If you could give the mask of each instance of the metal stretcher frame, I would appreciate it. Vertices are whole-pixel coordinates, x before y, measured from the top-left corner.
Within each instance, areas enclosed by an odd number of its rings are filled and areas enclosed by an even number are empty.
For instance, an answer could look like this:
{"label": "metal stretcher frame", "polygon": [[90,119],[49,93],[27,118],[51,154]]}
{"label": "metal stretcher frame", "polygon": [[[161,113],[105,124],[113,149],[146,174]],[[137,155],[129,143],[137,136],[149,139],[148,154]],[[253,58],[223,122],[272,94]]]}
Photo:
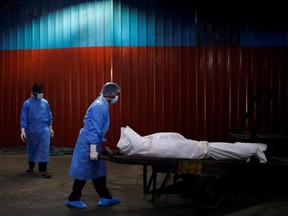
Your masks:
{"label": "metal stretcher frame", "polygon": [[[179,173],[185,176],[195,176],[195,182],[191,183],[192,192],[191,190],[192,197],[196,205],[203,208],[208,209],[214,208],[220,205],[225,198],[225,190],[224,185],[221,180],[226,176],[237,178],[248,178],[256,173],[265,178],[266,173],[275,173],[288,168],[288,163],[276,162],[262,164],[256,160],[251,162],[230,160],[198,159],[181,159],[161,158],[157,158],[138,156],[130,156],[124,155],[116,151],[112,152],[109,148],[105,147],[106,152],[100,156],[102,159],[121,164],[139,165],[143,165],[143,194],[152,194],[152,203],[161,196],[163,190],[166,186],[171,174]],[[160,187],[156,189],[157,179],[157,173],[164,173],[165,175]],[[152,167],[152,172],[148,182],[147,169],[148,165]]]}
{"label": "metal stretcher frame", "polygon": [[[144,166],[143,167],[143,190],[144,194],[148,194],[148,193],[152,192],[152,200],[153,202],[156,198],[157,188],[156,190],[157,177],[157,173],[161,171],[161,172],[165,172],[166,174],[160,188],[160,190],[158,190],[158,194],[159,194],[161,190],[166,184],[169,178],[169,177],[175,170],[179,160],[173,159],[170,160],[158,158],[143,157],[133,156],[128,156],[118,153],[113,152],[108,148],[106,148],[108,154],[103,154],[99,157],[104,160],[109,160],[109,161],[121,164],[140,165]],[[148,178],[148,166],[152,166],[153,170],[149,179],[147,182]],[[165,166],[165,171],[163,171],[163,166]],[[152,191],[150,191],[151,185],[152,187]],[[162,169],[157,169],[162,166]],[[168,170],[167,168],[168,165]]]}

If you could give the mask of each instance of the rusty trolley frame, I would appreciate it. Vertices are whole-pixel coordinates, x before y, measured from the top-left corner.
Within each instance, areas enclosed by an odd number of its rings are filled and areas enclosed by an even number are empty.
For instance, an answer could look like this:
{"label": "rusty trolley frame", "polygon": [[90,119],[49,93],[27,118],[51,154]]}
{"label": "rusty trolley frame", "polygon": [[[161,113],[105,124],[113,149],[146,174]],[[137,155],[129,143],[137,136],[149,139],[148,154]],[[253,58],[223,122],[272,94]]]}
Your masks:
{"label": "rusty trolley frame", "polygon": [[[255,159],[248,162],[244,161],[203,159],[182,159],[160,158],[155,158],[139,156],[128,156],[112,150],[106,147],[104,152],[101,156],[102,159],[121,164],[139,165],[143,165],[143,191],[144,195],[148,194],[152,194],[152,203],[164,193],[189,193],[192,197],[194,203],[201,208],[210,209],[217,207],[224,201],[227,192],[229,188],[238,187],[237,184],[241,185],[250,184],[254,181],[260,187],[267,187],[266,183],[277,179],[277,185],[281,185],[279,181],[287,182],[288,176],[288,162],[279,160],[276,158],[270,158],[266,164],[262,164]],[[165,174],[161,183],[157,187],[157,173]],[[152,171],[148,179],[148,166],[151,166]],[[173,176],[173,183],[169,185],[167,181]]]}

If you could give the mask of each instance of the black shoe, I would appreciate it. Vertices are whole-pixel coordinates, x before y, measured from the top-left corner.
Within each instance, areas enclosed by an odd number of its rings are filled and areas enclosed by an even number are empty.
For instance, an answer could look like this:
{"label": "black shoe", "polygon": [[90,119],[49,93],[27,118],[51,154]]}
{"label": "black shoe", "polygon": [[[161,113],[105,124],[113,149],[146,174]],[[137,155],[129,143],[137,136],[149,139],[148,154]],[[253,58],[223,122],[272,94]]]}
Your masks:
{"label": "black shoe", "polygon": [[47,172],[39,172],[39,176],[43,178],[51,178],[52,176],[53,175]]}

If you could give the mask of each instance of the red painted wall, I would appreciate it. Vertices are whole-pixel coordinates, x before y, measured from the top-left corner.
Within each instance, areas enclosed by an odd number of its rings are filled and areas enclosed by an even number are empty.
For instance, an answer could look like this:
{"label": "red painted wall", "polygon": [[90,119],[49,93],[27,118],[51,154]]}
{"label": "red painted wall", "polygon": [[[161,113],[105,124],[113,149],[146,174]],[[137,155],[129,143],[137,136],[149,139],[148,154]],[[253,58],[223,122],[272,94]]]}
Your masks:
{"label": "red painted wall", "polygon": [[[55,136],[50,145],[62,147],[73,147],[77,138],[79,130],[82,126],[82,119],[90,103],[98,96],[103,84],[112,79],[121,86],[122,90],[119,102],[111,107],[111,127],[107,135],[108,144],[111,148],[115,148],[120,134],[120,127],[128,125],[141,135],[145,135],[161,131],[179,132],[188,138],[192,139],[214,141],[225,141],[229,132],[240,130],[241,119],[258,88],[272,88],[274,92],[273,100],[268,104],[268,113],[261,123],[259,130],[264,132],[279,131],[287,129],[288,57],[288,48],[190,47],[93,47],[91,48],[81,48],[34,50],[0,51],[0,147],[11,147],[24,145],[20,138],[19,117],[23,101],[29,97],[33,83],[38,82],[42,83],[45,88],[44,96],[48,99],[53,113]],[[262,109],[261,103],[254,108],[252,121],[246,122],[244,129],[250,131],[254,128],[256,117]]]}

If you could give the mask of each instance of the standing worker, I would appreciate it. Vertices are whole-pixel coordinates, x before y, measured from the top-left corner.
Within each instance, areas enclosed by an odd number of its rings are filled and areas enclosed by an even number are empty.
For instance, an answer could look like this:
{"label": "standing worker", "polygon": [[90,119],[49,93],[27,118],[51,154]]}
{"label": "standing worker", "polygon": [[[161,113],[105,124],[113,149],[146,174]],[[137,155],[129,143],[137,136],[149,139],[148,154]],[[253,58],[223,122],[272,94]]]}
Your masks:
{"label": "standing worker", "polygon": [[39,176],[45,178],[50,178],[53,176],[47,172],[47,164],[50,158],[50,136],[53,137],[54,136],[54,132],[52,128],[52,115],[49,104],[47,100],[43,98],[43,86],[40,84],[34,84],[32,87],[31,97],[23,103],[20,118],[21,136],[20,134],[21,139],[25,142],[26,140],[27,152],[27,157],[29,164],[29,169],[25,172],[32,173],[36,162],[38,162],[39,168]]}
{"label": "standing worker", "polygon": [[120,87],[115,83],[109,82],[102,86],[101,93],[89,107],[83,120],[84,124],[83,128],[81,128],[74,150],[71,164],[69,172],[69,176],[73,177],[74,181],[71,193],[66,201],[66,205],[77,208],[87,208],[86,204],[80,200],[81,194],[87,180],[91,180],[96,191],[100,198],[98,205],[101,206],[108,206],[117,204],[121,201],[118,198],[112,197],[106,185],[106,169],[104,161],[102,159],[98,159],[98,155],[101,154],[102,148],[101,144],[106,141],[104,136],[109,129],[110,119],[109,109],[110,105],[116,103],[118,99],[118,95],[120,92]]}

